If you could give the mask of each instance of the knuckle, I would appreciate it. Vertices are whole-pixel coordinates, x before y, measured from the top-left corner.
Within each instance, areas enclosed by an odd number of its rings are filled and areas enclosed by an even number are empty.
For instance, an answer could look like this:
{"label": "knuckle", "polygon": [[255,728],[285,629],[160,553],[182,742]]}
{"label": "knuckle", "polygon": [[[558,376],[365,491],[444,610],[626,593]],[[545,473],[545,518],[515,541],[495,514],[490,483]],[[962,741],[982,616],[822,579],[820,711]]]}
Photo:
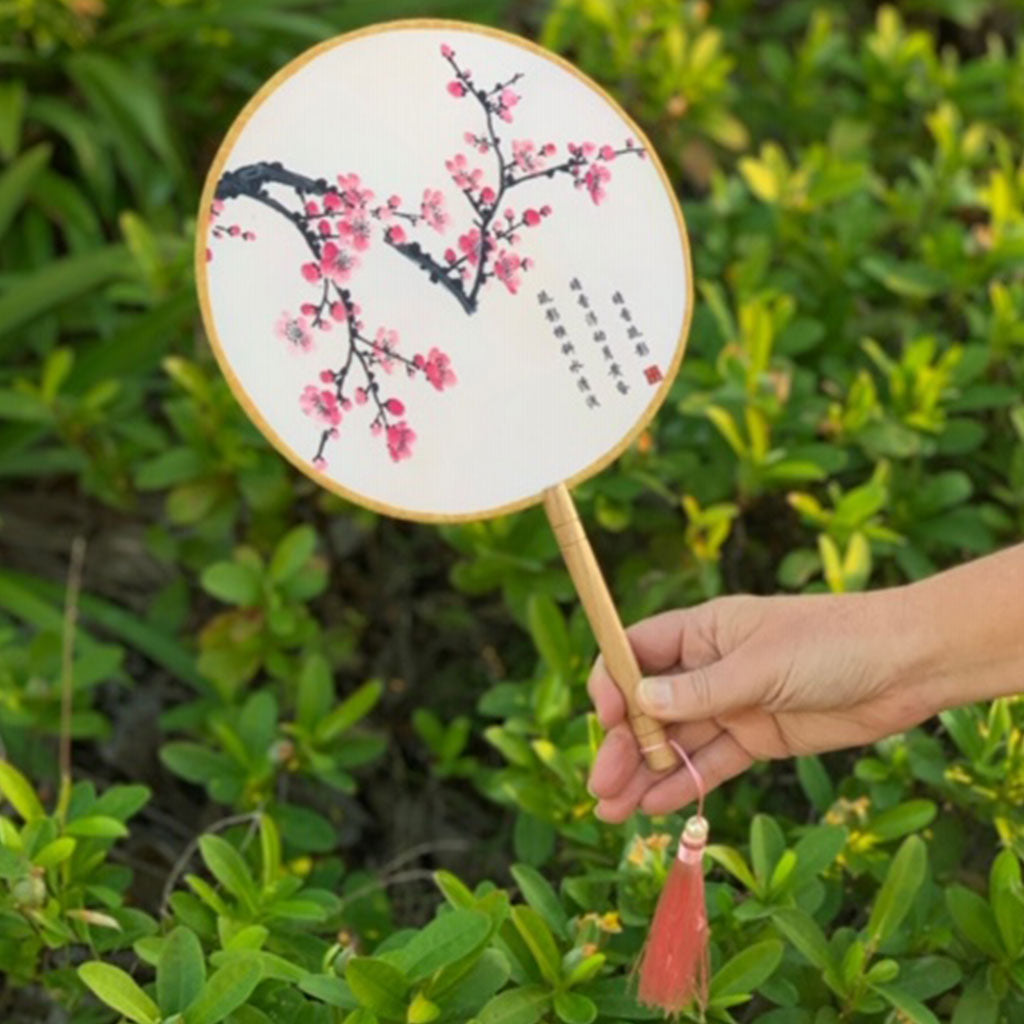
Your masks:
{"label": "knuckle", "polygon": [[713,694],[712,681],[707,667],[701,665],[690,672],[687,678],[693,701],[698,709],[703,712],[709,710],[713,703]]}

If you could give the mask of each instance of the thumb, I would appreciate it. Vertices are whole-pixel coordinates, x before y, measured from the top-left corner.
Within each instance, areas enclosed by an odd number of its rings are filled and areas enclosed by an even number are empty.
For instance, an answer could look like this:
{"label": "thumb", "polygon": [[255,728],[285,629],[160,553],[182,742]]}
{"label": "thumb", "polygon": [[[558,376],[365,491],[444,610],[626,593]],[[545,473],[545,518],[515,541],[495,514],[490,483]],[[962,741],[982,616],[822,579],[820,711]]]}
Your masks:
{"label": "thumb", "polygon": [[645,712],[655,718],[668,721],[690,721],[710,718],[738,711],[762,703],[767,695],[769,687],[766,675],[748,660],[732,653],[719,660],[679,674],[643,678],[637,691],[638,701]]}

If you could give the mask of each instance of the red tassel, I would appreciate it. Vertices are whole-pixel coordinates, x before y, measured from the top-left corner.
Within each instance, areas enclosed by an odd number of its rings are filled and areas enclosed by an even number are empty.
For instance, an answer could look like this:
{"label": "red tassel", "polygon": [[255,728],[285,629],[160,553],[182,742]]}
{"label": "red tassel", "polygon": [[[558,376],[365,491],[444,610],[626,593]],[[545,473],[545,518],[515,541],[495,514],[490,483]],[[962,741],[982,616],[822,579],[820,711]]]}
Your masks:
{"label": "red tassel", "polygon": [[703,785],[700,776],[681,747],[670,739],[671,744],[679,752],[697,783],[699,796],[698,812],[687,821],[679,841],[678,850],[658,901],[648,937],[638,963],[639,979],[637,998],[641,1004],[659,1009],[668,1014],[678,1014],[696,997],[702,1009],[707,1006],[709,989],[709,932],[702,861],[709,830],[708,822],[703,816]]}

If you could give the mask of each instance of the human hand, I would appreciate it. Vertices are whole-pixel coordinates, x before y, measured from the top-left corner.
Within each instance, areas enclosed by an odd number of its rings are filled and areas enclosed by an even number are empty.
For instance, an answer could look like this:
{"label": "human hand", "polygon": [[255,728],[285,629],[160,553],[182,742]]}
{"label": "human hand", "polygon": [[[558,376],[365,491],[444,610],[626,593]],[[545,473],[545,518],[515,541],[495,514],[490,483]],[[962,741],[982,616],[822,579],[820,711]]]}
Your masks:
{"label": "human hand", "polygon": [[[666,733],[687,751],[709,791],[759,760],[807,754],[867,743],[919,723],[939,710],[927,685],[927,674],[916,670],[924,655],[907,609],[904,587],[861,594],[721,597],[690,609],[671,611],[640,622],[627,631],[645,677],[637,694],[643,711],[666,723]],[[655,774],[644,763],[627,720],[625,701],[599,659],[594,667],[587,687],[607,734],[595,760],[588,785],[599,801],[594,813],[607,822],[623,822],[637,807],[650,814],[668,813],[694,801],[698,794],[686,766]]]}

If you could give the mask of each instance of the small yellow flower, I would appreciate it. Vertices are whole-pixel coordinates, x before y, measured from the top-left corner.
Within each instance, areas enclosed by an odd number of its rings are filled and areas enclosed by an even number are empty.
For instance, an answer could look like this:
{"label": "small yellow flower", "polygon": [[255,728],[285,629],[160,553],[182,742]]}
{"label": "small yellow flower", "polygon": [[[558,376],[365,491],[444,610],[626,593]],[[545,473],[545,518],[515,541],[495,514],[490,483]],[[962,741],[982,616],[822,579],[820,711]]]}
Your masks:
{"label": "small yellow flower", "polygon": [[600,930],[606,933],[613,934],[620,933],[622,930],[621,920],[618,911],[610,911],[597,918],[597,925]]}

